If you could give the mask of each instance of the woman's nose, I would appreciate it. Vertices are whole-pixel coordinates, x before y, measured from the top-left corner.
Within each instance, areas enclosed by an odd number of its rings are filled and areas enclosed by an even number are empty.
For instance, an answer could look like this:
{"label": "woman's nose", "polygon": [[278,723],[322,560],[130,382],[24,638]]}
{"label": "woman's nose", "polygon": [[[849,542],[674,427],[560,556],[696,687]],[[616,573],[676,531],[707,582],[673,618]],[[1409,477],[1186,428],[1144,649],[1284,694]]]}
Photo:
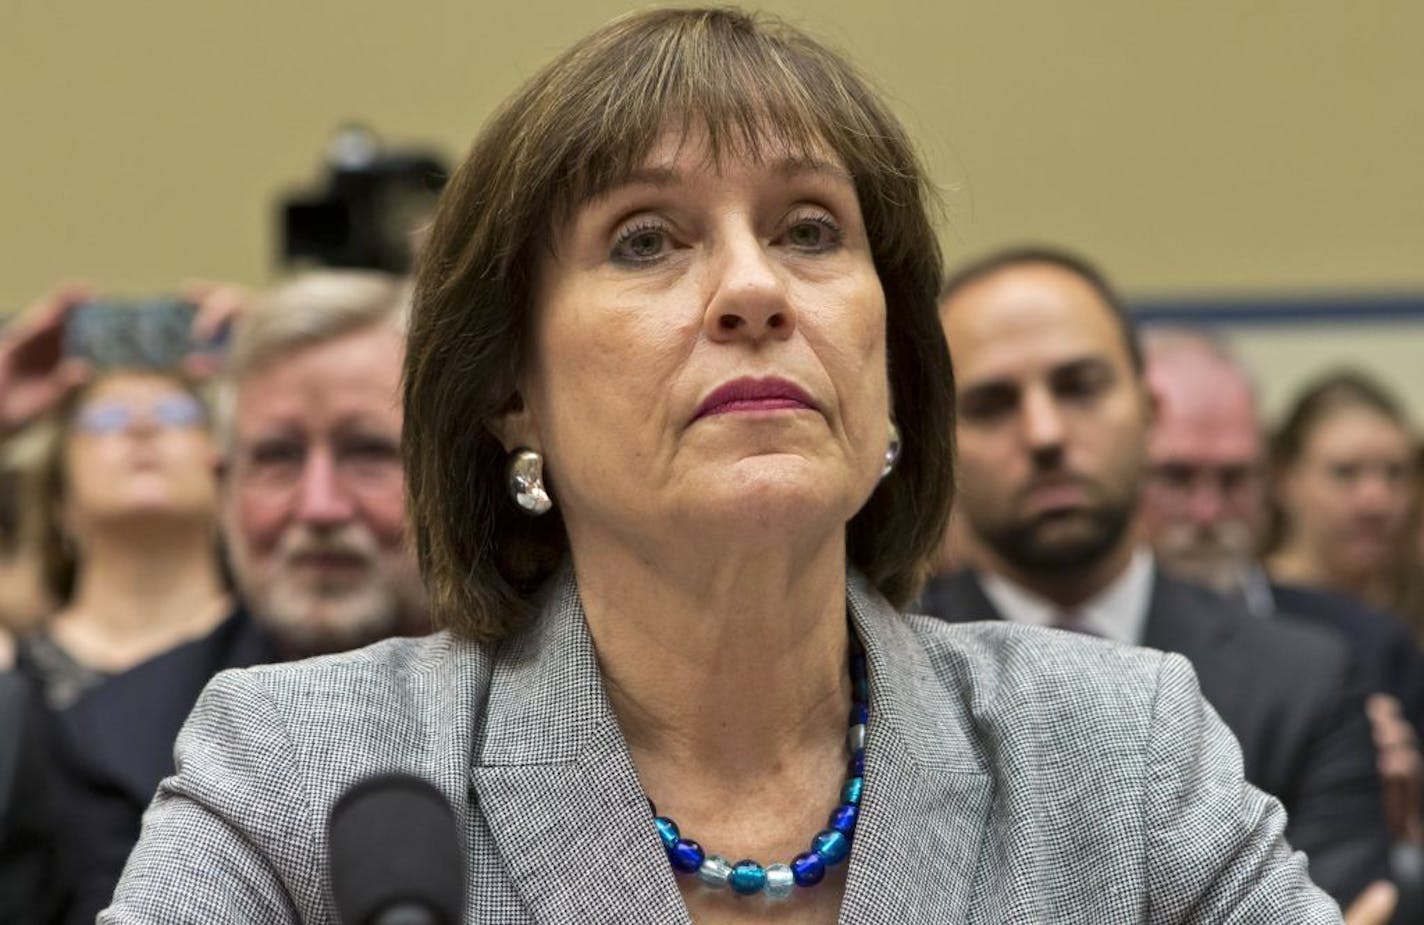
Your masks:
{"label": "woman's nose", "polygon": [[758,341],[768,337],[784,339],[790,336],[796,326],[796,316],[790,301],[783,272],[760,239],[750,233],[743,233],[728,241],[714,260],[715,284],[708,301],[704,321],[709,336],[720,341],[743,339]]}

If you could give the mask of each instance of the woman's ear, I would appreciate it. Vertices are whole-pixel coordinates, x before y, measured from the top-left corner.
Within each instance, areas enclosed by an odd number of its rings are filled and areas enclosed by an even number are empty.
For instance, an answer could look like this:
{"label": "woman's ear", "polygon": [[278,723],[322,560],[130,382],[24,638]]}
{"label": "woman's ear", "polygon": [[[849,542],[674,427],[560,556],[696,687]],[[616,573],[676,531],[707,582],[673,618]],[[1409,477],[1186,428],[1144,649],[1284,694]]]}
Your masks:
{"label": "woman's ear", "polygon": [[541,453],[542,448],[532,410],[519,391],[512,393],[502,410],[493,417],[486,419],[485,426],[498,440],[506,452],[511,452],[524,447]]}

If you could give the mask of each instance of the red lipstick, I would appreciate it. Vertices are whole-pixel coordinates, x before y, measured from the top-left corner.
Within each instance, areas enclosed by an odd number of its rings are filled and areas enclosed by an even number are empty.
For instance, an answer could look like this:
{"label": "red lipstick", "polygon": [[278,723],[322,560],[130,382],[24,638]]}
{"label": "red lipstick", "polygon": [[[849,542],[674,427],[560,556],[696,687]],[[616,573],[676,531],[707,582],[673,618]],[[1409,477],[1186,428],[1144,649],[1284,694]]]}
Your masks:
{"label": "red lipstick", "polygon": [[699,406],[692,420],[708,416],[728,413],[765,412],[785,410],[817,410],[816,404],[804,390],[790,381],[774,377],[757,379],[748,377],[732,380],[715,389]]}

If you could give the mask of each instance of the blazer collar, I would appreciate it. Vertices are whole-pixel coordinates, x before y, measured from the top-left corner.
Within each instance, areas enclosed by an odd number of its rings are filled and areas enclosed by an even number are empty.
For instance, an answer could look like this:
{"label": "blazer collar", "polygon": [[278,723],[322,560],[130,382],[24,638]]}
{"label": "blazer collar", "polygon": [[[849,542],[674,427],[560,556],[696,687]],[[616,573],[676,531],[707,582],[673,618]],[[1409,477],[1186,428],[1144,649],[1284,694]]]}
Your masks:
{"label": "blazer collar", "polygon": [[880,921],[903,923],[939,923],[965,920],[986,829],[992,789],[986,761],[977,744],[966,704],[970,693],[934,669],[922,640],[902,617],[860,576],[852,573],[847,594],[850,617],[865,649],[871,689],[871,712],[866,751],[866,783],[840,918],[841,923]]}
{"label": "blazer collar", "polygon": [[[629,910],[640,922],[689,923],[674,876],[656,837],[650,808],[605,693],[572,570],[567,569],[549,584],[540,616],[496,655],[481,729],[476,732],[471,768],[472,800],[489,825],[514,885],[537,921],[586,921],[592,910]],[[864,794],[840,921],[942,922],[964,920],[992,796],[984,759],[975,746],[962,691],[954,690],[933,670],[922,643],[908,624],[857,575],[847,590],[848,612],[865,648],[872,693]],[[934,874],[926,876],[925,859],[933,859]]]}

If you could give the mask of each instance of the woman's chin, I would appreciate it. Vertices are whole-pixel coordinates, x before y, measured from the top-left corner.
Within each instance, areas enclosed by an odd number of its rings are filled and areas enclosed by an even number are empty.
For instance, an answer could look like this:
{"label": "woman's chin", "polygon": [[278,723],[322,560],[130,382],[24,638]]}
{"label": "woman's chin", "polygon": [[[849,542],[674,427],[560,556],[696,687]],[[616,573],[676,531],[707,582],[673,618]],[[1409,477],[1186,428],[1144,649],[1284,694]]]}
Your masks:
{"label": "woman's chin", "polygon": [[797,457],[771,457],[740,462],[732,472],[713,480],[697,493],[695,518],[713,528],[741,534],[750,538],[788,536],[819,530],[830,531],[842,527],[864,500],[857,501],[857,486],[847,474],[812,465]]}

